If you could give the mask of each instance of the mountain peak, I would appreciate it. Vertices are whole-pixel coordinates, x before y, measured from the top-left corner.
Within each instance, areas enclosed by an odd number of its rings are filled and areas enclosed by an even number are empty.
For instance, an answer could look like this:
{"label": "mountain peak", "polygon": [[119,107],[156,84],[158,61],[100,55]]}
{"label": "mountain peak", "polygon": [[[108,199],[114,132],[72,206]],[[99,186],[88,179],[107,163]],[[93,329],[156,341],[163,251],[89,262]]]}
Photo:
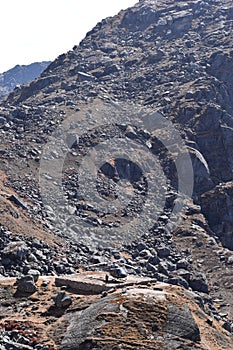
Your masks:
{"label": "mountain peak", "polygon": [[51,62],[42,61],[44,62],[37,62],[27,65],[16,65],[16,66],[1,74],[0,75],[0,98],[8,94],[12,91],[13,91],[16,86],[19,86],[26,83],[29,83],[39,76],[43,71],[50,63]]}

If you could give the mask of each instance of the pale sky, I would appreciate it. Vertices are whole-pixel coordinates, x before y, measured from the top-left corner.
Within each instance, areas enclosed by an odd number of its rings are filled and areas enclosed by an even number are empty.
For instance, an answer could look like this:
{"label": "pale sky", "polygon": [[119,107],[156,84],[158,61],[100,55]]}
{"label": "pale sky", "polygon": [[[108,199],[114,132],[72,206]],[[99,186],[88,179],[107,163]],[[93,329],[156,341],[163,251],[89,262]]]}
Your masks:
{"label": "pale sky", "polygon": [[0,74],[18,64],[27,64],[38,61],[54,60],[59,55],[71,49],[76,45],[84,38],[86,33],[90,30],[102,19],[116,14],[121,10],[134,5],[139,0],[38,0],[0,0]]}

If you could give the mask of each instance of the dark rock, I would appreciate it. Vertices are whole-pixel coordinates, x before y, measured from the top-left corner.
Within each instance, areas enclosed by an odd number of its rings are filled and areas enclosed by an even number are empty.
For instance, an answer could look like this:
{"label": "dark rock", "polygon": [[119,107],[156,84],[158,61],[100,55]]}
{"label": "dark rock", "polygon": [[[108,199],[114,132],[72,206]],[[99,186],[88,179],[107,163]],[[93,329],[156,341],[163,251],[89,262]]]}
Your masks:
{"label": "dark rock", "polygon": [[177,263],[177,269],[187,269],[189,264],[188,264],[187,260],[183,259],[181,261],[180,259]]}
{"label": "dark rock", "polygon": [[68,295],[64,292],[61,292],[57,294],[53,299],[56,307],[61,308],[65,308],[69,307],[72,303],[72,297]]}
{"label": "dark rock", "polygon": [[24,276],[18,279],[17,279],[16,283],[17,287],[17,291],[25,293],[33,293],[37,291],[37,289],[35,285],[34,278],[32,276],[28,275],[26,276]]}
{"label": "dark rock", "polygon": [[203,275],[199,275],[193,276],[191,277],[189,283],[190,287],[195,291],[206,293],[209,293],[209,288],[208,283],[206,277],[202,274]]}
{"label": "dark rock", "polygon": [[32,276],[35,283],[38,281],[40,274],[41,273],[37,270],[31,269],[30,268],[27,272],[28,275]]}
{"label": "dark rock", "polygon": [[156,265],[159,263],[159,258],[154,254],[151,256],[149,256],[148,261],[149,264]]}
{"label": "dark rock", "polygon": [[13,260],[17,259],[21,260],[27,256],[29,252],[29,249],[25,243],[26,242],[20,241],[15,241],[17,242],[12,242],[7,245],[3,250],[2,252],[3,256],[8,257],[8,258]]}
{"label": "dark rock", "polygon": [[140,257],[147,258],[151,257],[152,255],[149,250],[141,250],[139,254]]}
{"label": "dark rock", "polygon": [[9,198],[9,200],[18,206],[24,209],[25,210],[29,209],[28,208],[24,201],[20,198],[18,196],[12,195]]}
{"label": "dark rock", "polygon": [[162,247],[157,248],[157,252],[159,257],[162,258],[167,258],[171,253],[170,249],[169,248],[165,246],[160,246]]}
{"label": "dark rock", "polygon": [[145,243],[141,242],[137,245],[137,250],[139,251],[146,250],[147,249],[147,245]]}
{"label": "dark rock", "polygon": [[172,278],[168,278],[170,279],[166,280],[167,283],[177,285],[183,287],[187,289],[189,288],[189,284],[188,283],[184,278],[180,277],[174,277]]}
{"label": "dark rock", "polygon": [[233,323],[228,322],[224,322],[222,326],[224,329],[231,333],[233,332]]}
{"label": "dark rock", "polygon": [[203,211],[207,217],[210,225],[213,230],[220,239],[223,245],[224,246],[232,250],[233,250],[233,238],[232,234],[233,222],[233,214],[232,210],[233,206],[232,196],[233,192],[233,182],[227,182],[229,183],[219,185],[214,188],[208,192],[204,193],[201,198],[202,208]]}
{"label": "dark rock", "polygon": [[158,264],[158,271],[163,274],[168,276],[169,274],[168,268],[166,263],[162,261]]}
{"label": "dark rock", "polygon": [[191,272],[187,271],[188,270],[183,270],[179,269],[177,272],[178,275],[183,278],[187,281],[189,281],[191,277]]}
{"label": "dark rock", "polygon": [[198,326],[193,318],[191,313],[186,304],[183,306],[183,310],[180,309],[174,305],[169,305],[168,308],[167,323],[165,327],[165,331],[169,333],[174,335],[175,334],[180,337],[194,341],[199,341],[200,339],[200,332]]}

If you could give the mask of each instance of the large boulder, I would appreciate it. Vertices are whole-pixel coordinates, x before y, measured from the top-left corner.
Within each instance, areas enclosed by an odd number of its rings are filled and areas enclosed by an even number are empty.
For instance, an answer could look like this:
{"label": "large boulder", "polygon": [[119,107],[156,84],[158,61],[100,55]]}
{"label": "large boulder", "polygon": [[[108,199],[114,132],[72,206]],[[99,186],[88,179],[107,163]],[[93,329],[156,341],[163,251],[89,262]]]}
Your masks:
{"label": "large boulder", "polygon": [[198,343],[200,340],[200,332],[188,305],[183,300],[181,303],[171,294],[160,289],[156,290],[144,288],[132,288],[127,290],[125,294],[119,292],[101,299],[97,299],[94,303],[84,310],[74,314],[69,318],[70,325],[64,338],[60,349],[70,350],[81,349],[119,349],[123,347],[126,349],[155,349],[164,348],[171,349],[175,346],[190,345],[189,349],[200,349]]}

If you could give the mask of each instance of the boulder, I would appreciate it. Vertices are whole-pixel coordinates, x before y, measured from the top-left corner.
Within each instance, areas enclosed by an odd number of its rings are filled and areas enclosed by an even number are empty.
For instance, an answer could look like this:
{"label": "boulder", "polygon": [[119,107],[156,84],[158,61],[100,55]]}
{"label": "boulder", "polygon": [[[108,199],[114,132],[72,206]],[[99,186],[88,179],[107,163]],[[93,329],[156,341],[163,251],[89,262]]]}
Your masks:
{"label": "boulder", "polygon": [[77,312],[69,317],[69,326],[61,344],[60,350],[91,349],[97,348],[106,349],[117,349],[122,347],[136,349],[145,349],[152,348],[157,349],[159,345],[168,349],[173,349],[175,342],[178,349],[182,344],[193,345],[190,349],[198,349],[198,343],[200,340],[200,333],[199,328],[193,317],[192,313],[186,303],[179,304],[177,299],[177,306],[174,299],[170,299],[170,294],[160,289],[158,284],[158,289],[153,290],[145,288],[131,288],[127,290],[125,294],[117,293],[97,300],[91,305],[81,312]]}
{"label": "boulder", "polygon": [[55,306],[58,308],[65,308],[69,307],[72,303],[72,297],[68,295],[64,292],[61,292],[59,293],[53,298]]}
{"label": "boulder", "polygon": [[17,287],[17,291],[25,293],[29,293],[29,294],[33,293],[37,291],[37,288],[35,284],[33,276],[27,275],[17,279],[16,283]]}
{"label": "boulder", "polygon": [[195,291],[206,293],[209,293],[209,288],[207,280],[205,275],[204,274],[200,274],[195,276],[196,275],[191,276],[190,281],[189,279],[189,284],[191,288]]}
{"label": "boulder", "polygon": [[14,241],[16,242],[11,242],[3,249],[2,254],[5,257],[7,257],[13,260],[17,260],[17,259],[21,260],[25,258],[29,253],[29,249],[24,241]]}

